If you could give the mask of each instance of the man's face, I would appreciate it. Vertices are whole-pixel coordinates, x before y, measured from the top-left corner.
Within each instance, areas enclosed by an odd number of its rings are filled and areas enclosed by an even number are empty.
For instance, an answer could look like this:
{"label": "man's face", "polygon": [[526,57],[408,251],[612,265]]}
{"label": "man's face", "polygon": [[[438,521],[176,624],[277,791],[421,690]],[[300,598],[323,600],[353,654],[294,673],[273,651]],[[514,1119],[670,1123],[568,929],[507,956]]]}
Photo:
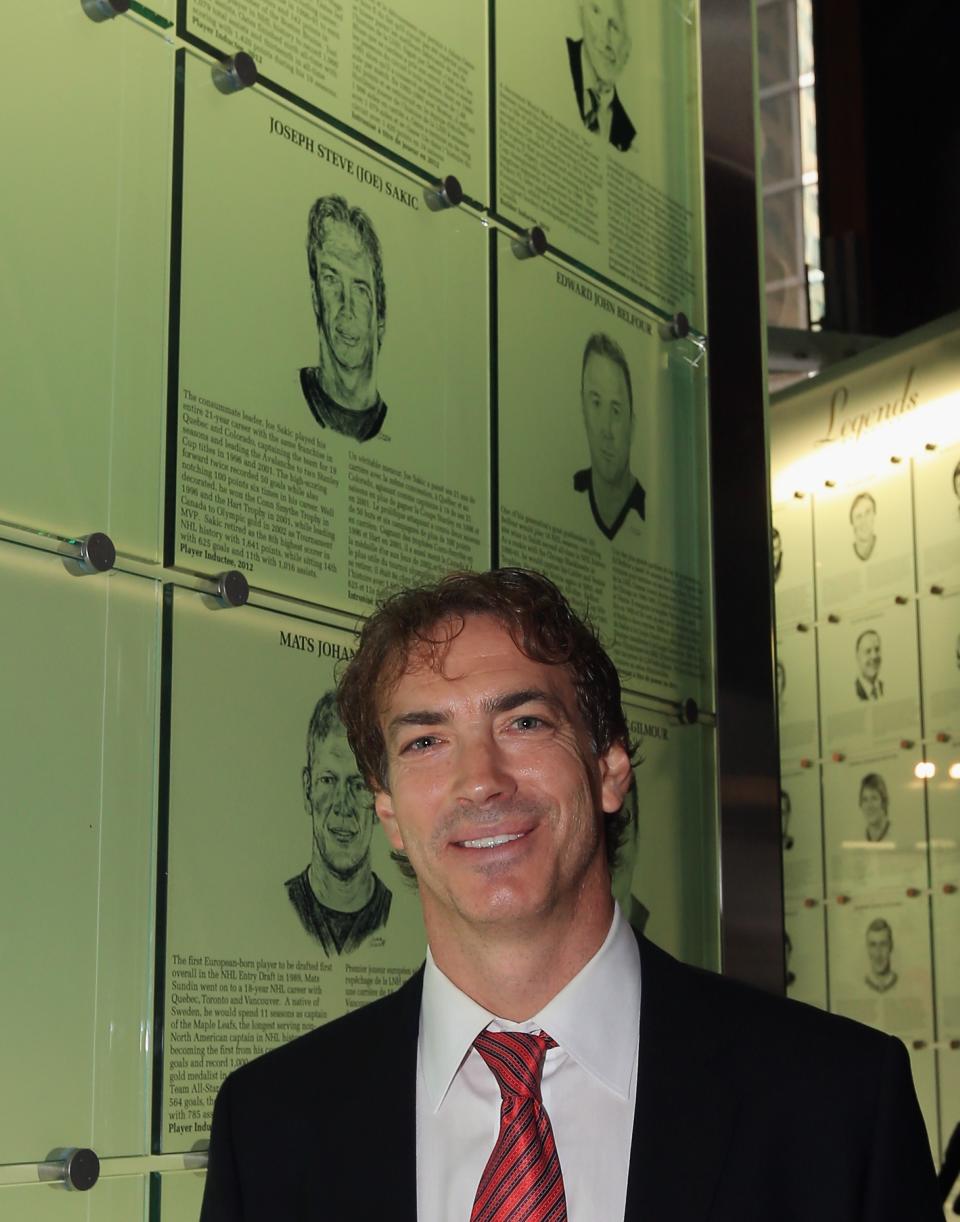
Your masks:
{"label": "man's face", "polygon": [[772,536],[772,556],[773,566],[775,570],[779,567],[782,555],[782,545],[780,535],[778,531],[774,530]]}
{"label": "man's face", "polygon": [[566,668],[531,661],[516,647],[506,629],[489,617],[473,616],[449,645],[438,672],[423,652],[414,654],[398,684],[386,694],[379,714],[387,748],[389,790],[377,793],[376,807],[391,845],[406,852],[416,872],[428,930],[537,928],[563,914],[567,920],[611,901],[603,833],[604,814],[619,810],[631,775],[626,751],[617,745],[598,759],[578,708],[574,688]]}
{"label": "man's face", "polygon": [[581,19],[585,48],[596,76],[603,83],[612,84],[616,81],[627,61],[630,51],[630,39],[622,0],[581,0]]}
{"label": "man's face", "polygon": [[851,520],[856,541],[862,543],[868,543],[875,535],[875,509],[871,500],[864,498],[857,501],[852,508],[851,515]]}
{"label": "man's face", "polygon": [[632,414],[626,379],[621,367],[610,359],[597,353],[591,353],[583,370],[582,407],[593,471],[608,483],[616,483],[625,473],[629,466],[632,431]]}
{"label": "man's face", "polygon": [[892,937],[888,929],[867,931],[867,948],[872,973],[876,976],[881,977],[889,974],[891,967]]}
{"label": "man's face", "polygon": [[874,632],[868,632],[861,640],[857,650],[857,659],[860,670],[864,678],[871,682],[875,681],[878,675],[881,663],[881,644],[879,635]]}
{"label": "man's face", "polygon": [[860,808],[864,818],[867,831],[878,833],[882,830],[886,822],[886,814],[882,797],[878,790],[870,786],[866,786],[861,790],[860,801]]}
{"label": "man's face", "polygon": [[313,841],[315,849],[331,873],[343,879],[353,877],[367,862],[374,821],[371,795],[358,770],[344,732],[335,731],[315,746],[311,768],[303,770],[304,799],[306,808],[313,821]]}
{"label": "man's face", "polygon": [[378,321],[376,315],[375,286],[372,262],[354,230],[344,222],[327,220],[324,225],[322,245],[317,254],[317,283],[314,288],[315,300],[318,304],[320,326],[328,347],[337,363],[348,369],[361,368],[368,363],[375,348],[379,344]]}

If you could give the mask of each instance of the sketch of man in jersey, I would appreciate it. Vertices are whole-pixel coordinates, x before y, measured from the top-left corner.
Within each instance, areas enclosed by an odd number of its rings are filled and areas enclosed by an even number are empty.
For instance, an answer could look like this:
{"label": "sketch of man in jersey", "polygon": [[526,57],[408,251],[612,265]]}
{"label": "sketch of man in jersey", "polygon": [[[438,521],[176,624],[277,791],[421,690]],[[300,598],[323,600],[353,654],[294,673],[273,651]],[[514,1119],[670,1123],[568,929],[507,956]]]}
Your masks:
{"label": "sketch of man in jersey", "polygon": [[877,541],[875,532],[876,502],[873,496],[866,491],[857,495],[852,502],[849,515],[854,534],[853,550],[860,561],[867,561],[873,553]]}
{"label": "sketch of man in jersey", "polygon": [[898,976],[892,967],[893,935],[891,925],[884,918],[877,918],[869,924],[866,934],[866,943],[869,966],[865,981],[870,988],[877,992],[886,992],[896,985]]}
{"label": "sketch of man in jersey", "polygon": [[871,842],[879,842],[885,840],[890,828],[889,807],[889,792],[884,778],[876,773],[869,773],[862,778],[859,794],[859,807],[864,818],[866,839]]}
{"label": "sketch of man in jersey", "polygon": [[342,196],[334,194],[318,198],[311,208],[308,221],[307,254],[314,312],[318,329],[319,353],[318,365],[300,369],[300,384],[305,399],[318,424],[361,442],[374,438],[381,430],[388,409],[378,389],[378,361],[385,331],[386,296],[380,243],[369,216],[359,207],[350,207]]}
{"label": "sketch of man in jersey", "polygon": [[312,855],[308,867],[285,883],[290,901],[306,931],[315,938],[328,956],[356,950],[373,932],[387,925],[393,894],[371,869],[370,844],[376,820],[372,796],[358,769],[336,709],[336,693],[332,690],[325,693],[316,704],[308,727],[306,764],[301,773],[305,809],[312,822]]}
{"label": "sketch of man in jersey", "polygon": [[566,39],[571,76],[581,120],[586,130],[623,153],[629,149],[637,132],[620,100],[616,85],[630,56],[631,42],[624,0],[579,0],[582,39]]}
{"label": "sketch of man in jersey", "polygon": [[629,367],[620,344],[605,334],[596,332],[588,340],[583,353],[581,372],[581,407],[591,460],[591,466],[574,473],[573,484],[576,492],[587,495],[594,521],[606,538],[612,540],[633,513],[642,521],[646,518],[645,491],[630,468],[630,455],[634,424],[632,385]]}

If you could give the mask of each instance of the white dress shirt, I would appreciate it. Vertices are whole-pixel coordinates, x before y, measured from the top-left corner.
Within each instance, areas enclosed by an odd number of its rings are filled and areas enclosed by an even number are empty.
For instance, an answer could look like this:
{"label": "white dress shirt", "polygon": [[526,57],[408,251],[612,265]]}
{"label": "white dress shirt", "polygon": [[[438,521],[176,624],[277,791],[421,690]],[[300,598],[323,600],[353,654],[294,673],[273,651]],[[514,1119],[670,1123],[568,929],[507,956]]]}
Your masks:
{"label": "white dress shirt", "polygon": [[522,1024],[499,1019],[468,997],[443,974],[427,951],[418,1047],[417,1101],[417,1222],[469,1222],[478,1184],[499,1132],[501,1094],[493,1074],[473,1047],[474,1037],[487,1026],[493,1030],[546,1031],[559,1045],[547,1051],[542,1078],[542,1100],[551,1122],[564,1181],[569,1222],[614,1222],[624,1216],[636,1093],[641,989],[639,954],[635,938],[617,907],[605,943],[582,969],[538,1014]]}

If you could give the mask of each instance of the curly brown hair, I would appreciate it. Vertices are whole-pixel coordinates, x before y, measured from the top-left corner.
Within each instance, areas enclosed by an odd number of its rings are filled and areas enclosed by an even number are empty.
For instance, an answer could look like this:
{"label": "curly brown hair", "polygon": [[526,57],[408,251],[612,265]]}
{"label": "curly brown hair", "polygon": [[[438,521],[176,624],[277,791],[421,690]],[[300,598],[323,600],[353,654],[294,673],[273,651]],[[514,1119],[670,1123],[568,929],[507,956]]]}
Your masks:
{"label": "curly brown hair", "polygon": [[[436,665],[469,616],[487,616],[504,625],[519,650],[534,661],[567,667],[595,753],[600,756],[617,743],[634,753],[622,707],[619,675],[588,620],[577,615],[555,584],[539,573],[517,568],[503,568],[482,573],[455,571],[434,584],[403,590],[383,600],[361,631],[358,648],[340,676],[337,695],[339,712],[361,772],[374,789],[388,790],[387,752],[379,718],[385,701],[405,671],[412,652],[425,647],[431,652]],[[622,814],[607,820],[607,856],[612,865],[628,819]]]}

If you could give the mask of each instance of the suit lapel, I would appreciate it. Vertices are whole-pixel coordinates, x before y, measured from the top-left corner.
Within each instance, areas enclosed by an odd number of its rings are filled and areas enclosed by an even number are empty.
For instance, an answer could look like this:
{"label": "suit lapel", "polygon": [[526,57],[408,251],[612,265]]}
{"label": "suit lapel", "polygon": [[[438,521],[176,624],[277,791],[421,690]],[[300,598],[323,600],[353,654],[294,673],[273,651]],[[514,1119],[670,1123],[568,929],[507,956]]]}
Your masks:
{"label": "suit lapel", "polygon": [[628,1182],[626,1221],[659,1222],[705,1222],[732,1136],[739,1099],[729,1059],[721,1055],[725,1034],[712,1026],[697,987],[698,975],[641,938],[642,990],[637,1099]]}

